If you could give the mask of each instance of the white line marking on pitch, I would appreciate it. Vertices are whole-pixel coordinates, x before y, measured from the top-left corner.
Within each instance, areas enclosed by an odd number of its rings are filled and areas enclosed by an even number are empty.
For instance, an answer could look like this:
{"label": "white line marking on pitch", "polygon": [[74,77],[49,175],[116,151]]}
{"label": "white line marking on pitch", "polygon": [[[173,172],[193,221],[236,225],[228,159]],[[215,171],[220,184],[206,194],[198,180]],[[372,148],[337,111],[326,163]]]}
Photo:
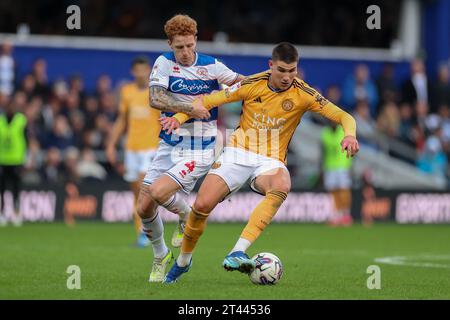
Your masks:
{"label": "white line marking on pitch", "polygon": [[[394,256],[375,258],[374,261],[378,263],[382,263],[386,264],[404,266],[420,267],[429,268],[437,268],[450,269],[450,264],[441,264],[437,263],[429,262],[429,260],[450,260],[450,255],[435,255],[423,254],[425,255],[407,256]],[[426,260],[424,261],[418,261],[416,260]]]}

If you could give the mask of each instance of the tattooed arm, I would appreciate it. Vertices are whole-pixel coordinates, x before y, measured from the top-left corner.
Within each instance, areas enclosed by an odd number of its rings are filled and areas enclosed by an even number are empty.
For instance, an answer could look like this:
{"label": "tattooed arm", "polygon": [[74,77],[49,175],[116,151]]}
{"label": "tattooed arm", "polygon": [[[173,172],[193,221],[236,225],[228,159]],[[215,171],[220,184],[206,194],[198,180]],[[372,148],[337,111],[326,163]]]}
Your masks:
{"label": "tattooed arm", "polygon": [[206,119],[210,117],[210,113],[205,107],[195,106],[189,103],[180,102],[175,100],[171,94],[164,87],[160,86],[150,86],[150,105],[154,108],[162,111],[178,113],[179,112],[185,113],[194,118]]}

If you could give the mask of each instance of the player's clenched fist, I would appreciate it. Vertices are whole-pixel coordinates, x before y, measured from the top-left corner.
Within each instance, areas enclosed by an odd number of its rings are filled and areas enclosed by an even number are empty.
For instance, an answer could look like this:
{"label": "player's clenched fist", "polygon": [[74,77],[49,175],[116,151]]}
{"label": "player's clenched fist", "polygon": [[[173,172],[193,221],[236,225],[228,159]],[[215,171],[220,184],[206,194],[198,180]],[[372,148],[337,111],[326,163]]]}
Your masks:
{"label": "player's clenched fist", "polygon": [[352,136],[346,136],[341,142],[342,152],[347,152],[347,158],[352,157],[359,151],[359,144],[356,138]]}

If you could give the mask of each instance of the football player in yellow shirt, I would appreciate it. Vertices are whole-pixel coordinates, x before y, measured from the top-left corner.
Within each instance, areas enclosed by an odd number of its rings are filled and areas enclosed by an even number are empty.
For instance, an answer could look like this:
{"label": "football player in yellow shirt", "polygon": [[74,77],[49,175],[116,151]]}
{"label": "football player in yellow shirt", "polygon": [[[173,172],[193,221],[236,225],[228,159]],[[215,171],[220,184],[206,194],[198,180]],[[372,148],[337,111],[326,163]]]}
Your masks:
{"label": "football player in yellow shirt", "polygon": [[[158,120],[160,116],[160,111],[156,109],[148,107],[149,96],[148,89],[148,80],[151,70],[149,60],[145,57],[137,57],[132,61],[131,72],[135,80],[123,86],[120,93],[119,115],[115,122],[109,139],[106,148],[106,155],[109,162],[114,166],[117,161],[116,145],[123,134],[127,134],[125,149],[125,160],[124,158],[125,172],[124,179],[130,183],[130,187],[133,192],[136,205],[140,187],[144,176],[155,154],[159,141],[160,124]],[[148,246],[150,242],[142,230],[141,220],[137,215],[135,210],[133,217],[136,231],[138,238],[136,244],[140,247]]]}
{"label": "football player in yellow shirt", "polygon": [[[202,105],[207,109],[233,101],[244,100],[239,125],[233,133],[228,144],[221,155],[212,167],[201,186],[186,225],[179,257],[165,278],[165,283],[173,283],[184,273],[188,271],[192,263],[192,253],[198,240],[205,228],[207,218],[216,205],[234,193],[249,179],[251,189],[265,196],[253,211],[246,226],[236,244],[223,261],[223,267],[228,271],[237,270],[244,273],[251,273],[256,265],[245,252],[258,237],[269,223],[287,197],[291,187],[290,175],[286,167],[286,154],[292,136],[304,113],[308,111],[316,112],[341,125],[345,134],[341,142],[342,152],[346,151],[348,156],[353,156],[360,150],[356,136],[356,124],[353,117],[327,100],[303,81],[297,77],[298,52],[292,44],[284,42],[279,44],[274,48],[269,64],[270,70],[250,77],[224,90],[197,99],[193,104]],[[179,112],[171,118],[162,120],[162,129],[170,131],[177,128],[190,117]]]}

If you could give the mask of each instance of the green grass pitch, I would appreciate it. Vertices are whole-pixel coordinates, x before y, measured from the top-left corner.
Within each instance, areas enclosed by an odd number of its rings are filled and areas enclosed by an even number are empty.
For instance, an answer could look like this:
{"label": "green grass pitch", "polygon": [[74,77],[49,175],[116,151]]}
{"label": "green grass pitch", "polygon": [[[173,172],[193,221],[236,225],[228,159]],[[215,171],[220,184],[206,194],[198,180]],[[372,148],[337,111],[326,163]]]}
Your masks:
{"label": "green grass pitch", "polygon": [[[191,271],[181,277],[180,282],[174,285],[152,284],[147,282],[152,257],[151,248],[139,249],[130,245],[134,240],[134,229],[131,224],[114,224],[83,222],[71,228],[59,223],[49,224],[26,224],[20,228],[10,227],[0,228],[0,299],[216,299],[444,299],[450,299],[450,225],[411,225],[379,224],[369,228],[357,225],[347,228],[333,228],[323,225],[301,224],[271,224],[249,251],[250,256],[266,250],[279,256],[284,266],[284,276],[276,286],[258,286],[251,283],[247,276],[236,272],[225,272],[220,265],[224,257],[234,244],[245,224],[209,224],[197,247]],[[69,276],[66,272],[68,265],[78,265],[81,269],[81,290],[70,290],[65,286]],[[378,265],[381,269],[381,289],[368,290],[367,285],[369,265]],[[375,262],[376,258],[387,257],[398,264],[387,264]],[[168,243],[175,225],[167,224],[165,237]]]}

